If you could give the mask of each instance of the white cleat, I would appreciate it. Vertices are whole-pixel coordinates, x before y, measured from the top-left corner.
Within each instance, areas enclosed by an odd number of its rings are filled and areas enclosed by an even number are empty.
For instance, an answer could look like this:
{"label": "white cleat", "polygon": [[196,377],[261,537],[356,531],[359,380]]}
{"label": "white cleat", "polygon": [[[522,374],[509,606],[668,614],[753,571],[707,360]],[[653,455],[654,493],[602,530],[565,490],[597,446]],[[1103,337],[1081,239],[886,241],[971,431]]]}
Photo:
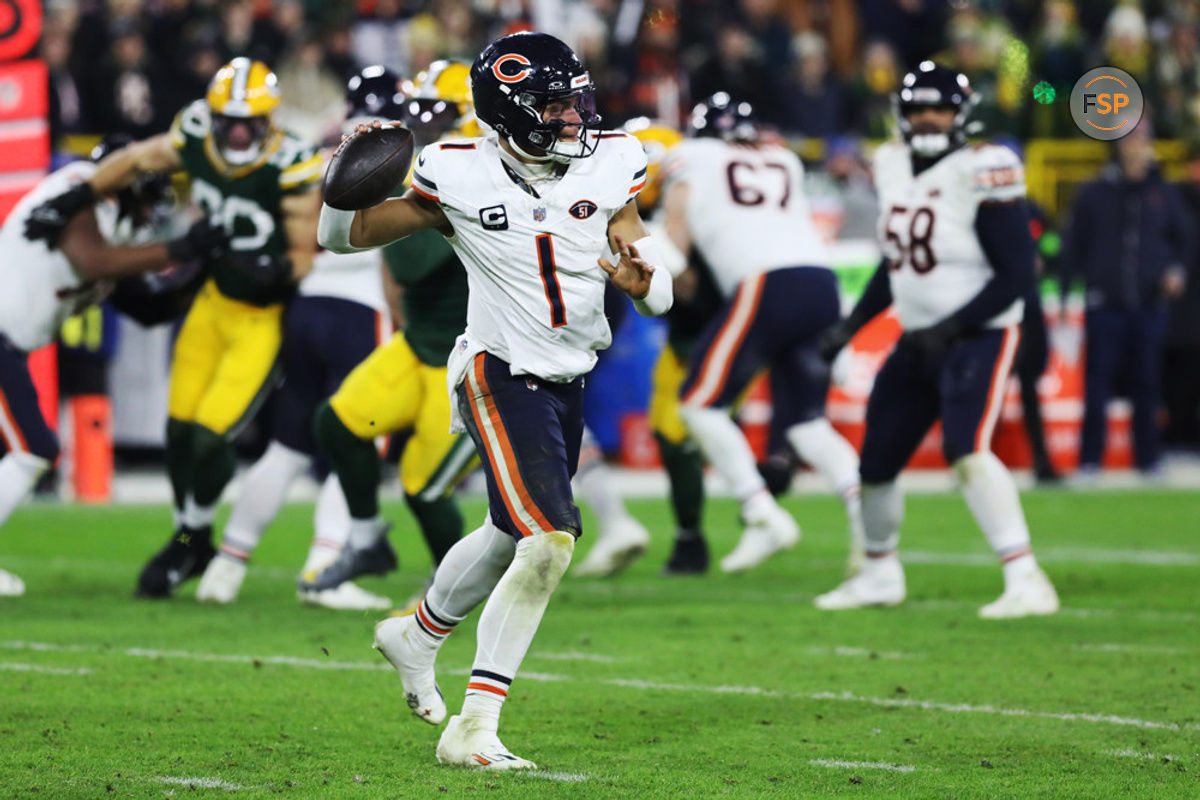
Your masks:
{"label": "white cleat", "polygon": [[436,752],[438,763],[488,770],[535,769],[537,764],[512,754],[500,741],[496,732],[480,727],[473,718],[453,715],[440,737]]}
{"label": "white cleat", "polygon": [[982,619],[1001,619],[1054,614],[1061,608],[1056,591],[1043,571],[1037,569],[1017,580],[1013,586],[1007,587],[998,599],[980,608],[978,613]]}
{"label": "white cleat", "polygon": [[818,596],[814,600],[814,606],[824,610],[841,610],[875,606],[896,606],[906,598],[905,576],[898,558],[893,555],[878,559],[868,559],[860,572],[846,580],[832,591]]}
{"label": "white cleat", "polygon": [[391,608],[392,602],[390,598],[374,594],[360,587],[351,581],[347,581],[333,588],[324,590],[313,590],[297,589],[297,599],[304,604],[339,610],[379,610]]}
{"label": "white cleat", "polygon": [[647,551],[650,541],[650,535],[644,526],[631,516],[626,516],[602,527],[596,542],[586,556],[573,571],[575,575],[581,577],[611,577],[622,571],[643,555]]}
{"label": "white cleat", "polygon": [[197,601],[224,604],[232,603],[236,600],[246,574],[247,566],[243,561],[218,553],[209,563],[197,587],[196,597]]}
{"label": "white cleat", "polygon": [[800,528],[792,516],[784,509],[776,505],[767,511],[760,520],[748,522],[736,547],[720,561],[720,567],[725,572],[738,572],[753,568],[777,552],[794,546],[800,539]]}
{"label": "white cleat", "polygon": [[436,682],[434,667],[437,651],[416,639],[421,635],[417,627],[416,616],[390,617],[376,624],[374,646],[398,672],[409,708],[416,717],[429,724],[438,725],[445,719],[447,710],[442,693]]}
{"label": "white cleat", "polygon": [[24,595],[26,587],[22,579],[15,575],[4,570],[0,570],[0,596],[10,596],[12,597]]}

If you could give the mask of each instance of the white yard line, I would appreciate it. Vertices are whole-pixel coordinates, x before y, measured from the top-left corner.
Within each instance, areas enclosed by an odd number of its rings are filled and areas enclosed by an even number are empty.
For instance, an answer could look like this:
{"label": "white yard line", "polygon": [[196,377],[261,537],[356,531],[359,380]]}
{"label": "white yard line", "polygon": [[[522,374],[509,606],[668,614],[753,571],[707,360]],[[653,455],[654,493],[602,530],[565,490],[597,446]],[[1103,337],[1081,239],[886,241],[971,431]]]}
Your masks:
{"label": "white yard line", "polygon": [[25,672],[54,675],[85,675],[92,674],[92,670],[85,668],[61,668],[10,662],[0,662],[0,670],[8,671]]}
{"label": "white yard line", "polygon": [[[1151,566],[1200,566],[1200,554],[1184,551],[1128,550],[1130,549],[1112,550],[1093,548],[1038,548],[1036,554],[1039,561],[1045,563],[1076,563]],[[961,566],[998,566],[997,558],[992,553],[970,553],[935,551],[906,551],[902,549],[899,554],[903,563]]]}
{"label": "white yard line", "polygon": [[574,783],[579,783],[586,782],[592,779],[588,774],[581,774],[536,770],[519,772],[520,775],[559,782]]}
{"label": "white yard line", "polygon": [[1114,750],[1104,751],[1106,755],[1121,757],[1136,758],[1164,761],[1175,761],[1180,760],[1178,756],[1167,754],[1158,754],[1145,752],[1141,752],[1130,749],[1123,749],[1121,750]]}
{"label": "white yard line", "polygon": [[867,769],[873,769],[907,773],[915,772],[916,767],[909,765],[897,765],[875,762],[850,761],[829,759],[813,759],[808,762],[813,765],[834,768]]}
{"label": "white yard line", "polygon": [[[822,701],[862,703],[884,707],[912,708],[950,713],[972,713],[1011,717],[1022,717],[1105,724],[1174,731],[1200,731],[1200,724],[1190,723],[1184,724],[1089,712],[1057,712],[908,698],[862,696],[847,692],[792,693],[756,686],[721,685],[716,686],[648,681],[634,678],[588,678],[589,683],[641,690],[687,692],[697,694],[760,696]],[[54,652],[89,652],[151,658],[174,658],[209,662],[270,664],[306,668],[337,670],[391,670],[391,666],[362,662],[338,662],[282,656],[229,655],[172,650],[156,650],[140,648],[105,648],[81,645],[63,645],[17,641],[2,641],[0,648]],[[571,676],[523,671],[520,679],[538,682],[563,682],[577,680]],[[445,673],[458,675],[469,674],[468,669],[455,669]]]}
{"label": "white yard line", "polygon": [[1196,648],[1185,648],[1165,646],[1138,645],[1114,643],[1095,643],[1093,644],[1081,644],[1073,646],[1074,650],[1089,652],[1147,654],[1179,654],[1193,652]]}
{"label": "white yard line", "polygon": [[232,783],[218,778],[206,777],[186,777],[159,776],[149,779],[157,782],[187,787],[210,788],[222,789],[228,791],[236,791],[263,788],[258,786],[248,786]]}

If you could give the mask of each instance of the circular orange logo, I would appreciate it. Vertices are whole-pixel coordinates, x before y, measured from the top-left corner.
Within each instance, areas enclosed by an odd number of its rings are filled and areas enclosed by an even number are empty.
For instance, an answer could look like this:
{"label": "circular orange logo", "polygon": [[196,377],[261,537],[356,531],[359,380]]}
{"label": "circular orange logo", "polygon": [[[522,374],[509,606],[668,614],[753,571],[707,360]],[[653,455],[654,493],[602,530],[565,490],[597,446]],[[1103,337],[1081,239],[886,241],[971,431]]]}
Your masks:
{"label": "circular orange logo", "polygon": [[1077,81],[1070,96],[1070,110],[1075,123],[1085,134],[1095,139],[1109,141],[1121,138],[1131,132],[1141,119],[1144,107],[1143,94],[1135,79],[1125,71],[1112,67],[1105,66],[1090,70]]}

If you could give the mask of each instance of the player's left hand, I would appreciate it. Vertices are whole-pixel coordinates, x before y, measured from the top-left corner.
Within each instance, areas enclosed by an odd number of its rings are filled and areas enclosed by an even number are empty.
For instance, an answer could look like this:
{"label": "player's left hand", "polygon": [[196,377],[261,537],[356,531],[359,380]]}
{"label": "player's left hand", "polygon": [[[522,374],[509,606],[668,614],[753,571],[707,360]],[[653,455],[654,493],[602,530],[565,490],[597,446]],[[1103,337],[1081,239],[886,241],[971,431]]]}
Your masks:
{"label": "player's left hand", "polygon": [[608,275],[613,284],[635,300],[644,299],[649,292],[651,281],[655,268],[642,259],[634,246],[626,241],[619,235],[614,236],[620,256],[619,261],[615,266],[603,257],[598,258],[598,264]]}
{"label": "player's left hand", "polygon": [[940,356],[953,342],[961,332],[961,327],[958,322],[951,317],[924,328],[904,332],[900,338],[900,344],[923,358],[935,358]]}
{"label": "player's left hand", "polygon": [[47,200],[32,210],[25,222],[24,229],[25,238],[30,241],[45,240],[50,247],[55,247],[68,224],[76,214],[96,199],[90,182],[81,182],[61,194]]}

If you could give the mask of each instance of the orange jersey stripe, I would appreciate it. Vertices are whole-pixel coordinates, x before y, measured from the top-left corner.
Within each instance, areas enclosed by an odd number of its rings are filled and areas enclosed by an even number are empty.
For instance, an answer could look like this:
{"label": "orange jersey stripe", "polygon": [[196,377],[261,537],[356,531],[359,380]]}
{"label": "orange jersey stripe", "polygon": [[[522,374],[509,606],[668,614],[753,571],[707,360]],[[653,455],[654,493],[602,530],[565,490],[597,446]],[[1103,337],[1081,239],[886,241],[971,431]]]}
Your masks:
{"label": "orange jersey stripe", "polygon": [[487,691],[503,697],[507,697],[507,692],[499,688],[487,684],[471,682],[467,685],[467,690],[474,690]]}
{"label": "orange jersey stripe", "polygon": [[643,180],[641,182],[633,186],[629,191],[630,195],[631,194],[641,189],[645,186],[646,182],[647,181]]}
{"label": "orange jersey stripe", "polygon": [[683,398],[683,402],[698,405],[706,405],[719,395],[723,388],[736,355],[754,320],[766,273],[761,273],[740,286],[730,313],[714,340],[702,364],[699,376],[691,391]]}
{"label": "orange jersey stripe", "polygon": [[423,190],[415,183],[412,183],[410,188],[423,197],[434,202],[439,202],[439,198],[435,195],[433,195]]}
{"label": "orange jersey stripe", "polygon": [[[528,536],[535,533],[525,525],[516,511],[508,494],[505,490],[502,478],[499,474],[500,467],[493,448],[493,444],[487,432],[484,420],[478,406],[477,397],[471,397],[469,404],[476,426],[479,431],[486,450],[486,457],[493,471],[496,475],[496,479],[501,495],[510,517],[521,531],[523,536]],[[482,373],[482,361],[484,354],[480,353],[475,358],[475,362],[471,370],[477,375]],[[474,392],[473,387],[468,387],[468,391]]]}

